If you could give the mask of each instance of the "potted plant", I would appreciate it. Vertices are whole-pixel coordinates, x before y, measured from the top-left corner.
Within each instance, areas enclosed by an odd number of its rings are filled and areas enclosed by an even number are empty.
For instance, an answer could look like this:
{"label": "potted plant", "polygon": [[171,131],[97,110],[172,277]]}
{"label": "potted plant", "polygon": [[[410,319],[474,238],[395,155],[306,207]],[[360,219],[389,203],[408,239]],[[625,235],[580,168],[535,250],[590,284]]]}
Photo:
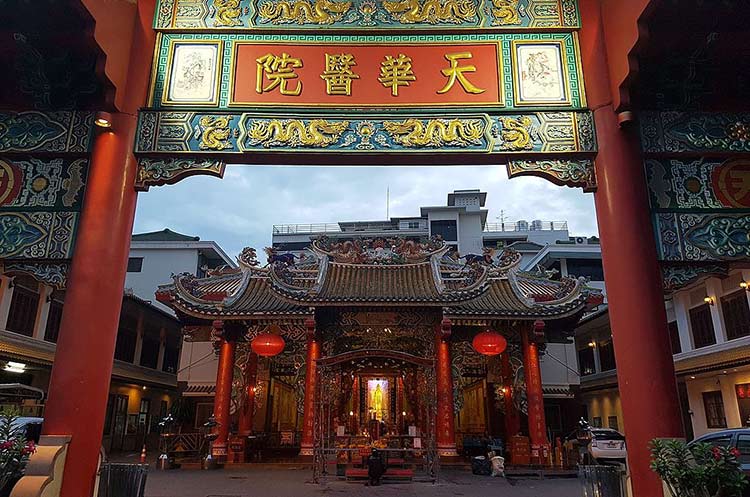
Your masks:
{"label": "potted plant", "polygon": [[8,411],[2,410],[0,414],[0,496],[5,497],[9,495],[12,488],[23,475],[29,457],[36,449],[33,441],[26,441],[25,428],[18,423],[18,413],[14,411]]}
{"label": "potted plant", "polygon": [[746,478],[740,467],[739,452],[735,447],[714,447],[705,443],[686,444],[684,441],[675,439],[654,439],[652,443],[652,458],[651,467],[661,478],[673,497],[740,497],[747,482]]}

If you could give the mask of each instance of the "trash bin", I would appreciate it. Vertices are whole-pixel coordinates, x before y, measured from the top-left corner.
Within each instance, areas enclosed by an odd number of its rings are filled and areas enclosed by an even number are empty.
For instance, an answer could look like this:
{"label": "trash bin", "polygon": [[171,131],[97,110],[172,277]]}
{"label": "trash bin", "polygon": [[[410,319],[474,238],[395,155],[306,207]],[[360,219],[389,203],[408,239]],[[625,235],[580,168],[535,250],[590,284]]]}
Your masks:
{"label": "trash bin", "polygon": [[583,491],[583,497],[625,497],[623,480],[624,472],[620,466],[596,465],[579,465],[578,478],[581,483]]}
{"label": "trash bin", "polygon": [[99,490],[98,497],[143,497],[145,491],[145,487],[148,469],[148,465],[140,464],[102,463],[100,470]]}

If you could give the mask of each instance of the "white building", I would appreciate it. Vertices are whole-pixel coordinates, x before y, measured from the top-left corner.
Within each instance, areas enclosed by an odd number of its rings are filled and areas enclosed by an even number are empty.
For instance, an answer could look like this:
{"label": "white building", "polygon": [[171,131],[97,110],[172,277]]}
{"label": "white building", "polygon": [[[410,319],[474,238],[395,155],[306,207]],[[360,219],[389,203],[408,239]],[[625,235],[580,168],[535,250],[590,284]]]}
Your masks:
{"label": "white building", "polygon": [[[384,237],[395,236],[419,238],[440,235],[448,243],[454,245],[460,254],[482,254],[483,249],[509,247],[522,254],[521,270],[555,270],[556,277],[581,276],[591,279],[589,285],[604,290],[600,245],[597,238],[570,236],[566,222],[533,220],[501,223],[487,223],[488,211],[484,209],[487,193],[473,189],[456,191],[448,194],[446,206],[422,206],[418,217],[396,217],[383,221],[358,221],[312,224],[286,224],[273,226],[273,246],[279,253],[292,252],[299,255],[309,246],[311,238],[323,235],[344,240],[360,237]],[[560,399],[559,403],[546,401],[547,425],[555,432],[557,422],[561,427],[563,416],[574,414],[560,412],[570,408],[580,383],[576,347],[571,339],[571,343],[550,343],[541,359],[542,380],[546,399]]]}
{"label": "white building", "polygon": [[[704,277],[672,293],[666,304],[668,322],[683,418],[688,438],[698,437],[709,432],[731,428],[750,427],[750,294],[747,290],[750,279],[750,270],[737,269],[719,277]],[[607,314],[605,310],[582,322],[576,333],[576,342],[581,366],[583,399],[586,404],[590,420],[595,424],[612,424],[615,419],[622,419],[611,333]]]}

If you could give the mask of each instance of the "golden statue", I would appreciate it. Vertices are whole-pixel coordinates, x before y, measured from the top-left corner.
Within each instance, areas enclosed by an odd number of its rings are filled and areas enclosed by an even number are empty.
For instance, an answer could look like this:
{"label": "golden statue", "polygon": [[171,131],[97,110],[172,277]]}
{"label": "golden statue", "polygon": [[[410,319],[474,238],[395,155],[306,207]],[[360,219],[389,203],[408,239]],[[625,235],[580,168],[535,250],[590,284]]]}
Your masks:
{"label": "golden statue", "polygon": [[378,383],[373,393],[373,407],[377,418],[380,419],[382,418],[383,408],[383,395],[381,385]]}

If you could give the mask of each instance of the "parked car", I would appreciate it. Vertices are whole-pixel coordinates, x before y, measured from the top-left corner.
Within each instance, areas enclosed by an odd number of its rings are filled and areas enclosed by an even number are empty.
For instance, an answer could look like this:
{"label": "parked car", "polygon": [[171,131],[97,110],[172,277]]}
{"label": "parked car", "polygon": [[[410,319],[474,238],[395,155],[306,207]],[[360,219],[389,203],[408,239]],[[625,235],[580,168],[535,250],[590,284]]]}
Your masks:
{"label": "parked car", "polygon": [[591,428],[592,440],[589,449],[592,458],[598,463],[616,462],[625,464],[626,460],[626,445],[624,435],[614,429],[606,428]]}
{"label": "parked car", "polygon": [[[709,444],[712,446],[729,447],[736,447],[740,453],[739,461],[742,469],[750,481],[750,429],[746,428],[739,429],[731,429],[708,433],[701,436],[695,439],[688,444],[689,446],[700,442]],[[750,484],[744,491],[743,495],[750,496]]]}
{"label": "parked car", "polygon": [[[574,456],[579,463],[589,464],[594,463],[599,464],[626,463],[626,447],[624,435],[614,429],[606,428],[599,428],[589,427],[587,423],[583,431],[579,430],[568,437],[565,444],[567,449],[573,453],[577,453],[579,456]],[[587,453],[583,456],[580,455],[579,448],[588,444]]]}
{"label": "parked car", "polygon": [[26,439],[34,441],[34,443],[38,443],[40,437],[43,420],[43,418],[37,417],[18,417],[14,424],[14,428],[20,428],[24,431]]}

